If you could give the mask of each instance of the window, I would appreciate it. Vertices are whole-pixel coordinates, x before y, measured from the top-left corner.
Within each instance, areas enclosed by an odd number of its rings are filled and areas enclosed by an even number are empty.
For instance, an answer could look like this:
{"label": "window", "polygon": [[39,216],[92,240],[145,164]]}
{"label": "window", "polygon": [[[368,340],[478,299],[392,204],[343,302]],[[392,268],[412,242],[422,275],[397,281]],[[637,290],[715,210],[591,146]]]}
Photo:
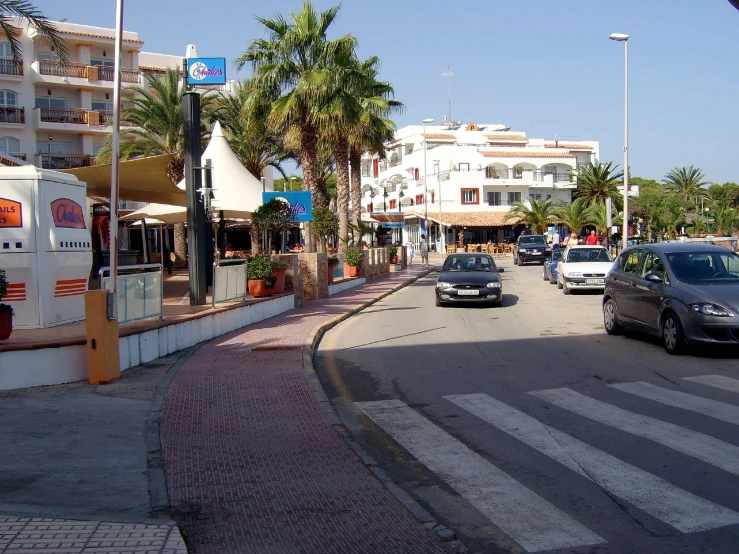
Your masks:
{"label": "window", "polygon": [[397,209],[397,200],[393,199],[392,199],[390,200],[389,201],[389,208],[392,209]]}
{"label": "window", "polygon": [[479,204],[478,195],[478,189],[461,189],[461,204]]}
{"label": "window", "polygon": [[502,197],[501,192],[487,192],[487,198],[488,204],[492,206],[498,206],[502,205]]}
{"label": "window", "polygon": [[467,162],[460,162],[458,165],[458,169],[460,172],[463,171],[469,171],[469,163]]}
{"label": "window", "polygon": [[665,274],[665,270],[663,262],[655,252],[647,251],[644,256],[641,273],[642,278],[649,273],[655,273],[664,279]]}
{"label": "window", "polygon": [[508,205],[510,205],[514,203],[515,202],[521,202],[521,192],[508,192]]}
{"label": "window", "polygon": [[113,112],[113,102],[105,101],[92,101],[91,106],[92,111],[106,111]]}
{"label": "window", "polygon": [[416,195],[415,202],[417,205],[425,203],[424,202],[424,198],[423,194]]}
{"label": "window", "polygon": [[49,141],[51,142],[45,142],[37,141],[37,152],[40,154],[60,154],[65,155],[70,154],[71,147],[70,143],[64,143]]}
{"label": "window", "polygon": [[435,192],[432,191],[431,194],[431,203],[434,203],[435,201]]}
{"label": "window", "polygon": [[0,90],[0,106],[17,106],[17,93],[13,91],[7,90]]}
{"label": "window", "polygon": [[103,144],[93,144],[93,148],[92,153],[93,151],[93,156],[97,156],[97,155],[102,148],[103,148]]}
{"label": "window", "polygon": [[542,200],[542,194],[531,194],[530,197],[535,200],[540,201]]}
{"label": "window", "polygon": [[632,274],[636,274],[638,271],[640,258],[641,256],[642,250],[633,250],[621,255],[619,262],[619,267],[623,272]]}
{"label": "window", "polygon": [[37,53],[36,57],[37,57],[38,60],[48,62],[59,62],[59,58],[55,54],[45,53]]}
{"label": "window", "polygon": [[367,212],[370,213],[373,211],[373,203],[372,205],[371,203],[367,205]]}
{"label": "window", "polygon": [[44,108],[48,108],[69,109],[69,99],[65,98],[41,97],[36,97],[35,102],[36,107]]}
{"label": "window", "polygon": [[0,153],[9,154],[20,153],[20,142],[18,139],[11,137],[0,137]]}
{"label": "window", "polygon": [[112,60],[110,60],[92,59],[91,62],[91,66],[97,66],[114,67],[116,63]]}
{"label": "window", "polygon": [[0,42],[0,59],[13,59],[13,54],[9,43],[5,42]]}

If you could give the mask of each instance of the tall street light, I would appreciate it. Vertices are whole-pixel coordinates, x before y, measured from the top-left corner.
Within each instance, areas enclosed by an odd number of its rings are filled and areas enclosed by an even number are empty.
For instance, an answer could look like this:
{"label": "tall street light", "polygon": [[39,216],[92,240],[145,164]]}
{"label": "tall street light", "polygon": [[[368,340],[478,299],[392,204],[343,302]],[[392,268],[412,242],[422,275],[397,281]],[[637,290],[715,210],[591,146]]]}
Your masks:
{"label": "tall street light", "polygon": [[628,244],[628,227],[629,179],[628,148],[628,43],[629,35],[620,33],[612,33],[609,38],[612,40],[624,43],[625,61],[625,90],[624,103],[625,107],[624,128],[624,204],[623,227],[623,247],[625,248]]}
{"label": "tall street light", "polygon": [[430,118],[423,120],[423,146],[424,178],[424,205],[425,209],[424,224],[427,237],[426,236],[427,244],[429,239],[428,214],[428,207],[427,184],[427,171],[426,154],[427,150],[426,131],[426,123],[432,123],[435,119]]}
{"label": "tall street light", "polygon": [[440,253],[443,257],[445,250],[445,234],[443,229],[442,218],[442,203],[440,179],[440,160],[436,159],[433,160],[437,179],[437,190],[439,206],[439,223],[440,239],[439,243],[440,247]]}

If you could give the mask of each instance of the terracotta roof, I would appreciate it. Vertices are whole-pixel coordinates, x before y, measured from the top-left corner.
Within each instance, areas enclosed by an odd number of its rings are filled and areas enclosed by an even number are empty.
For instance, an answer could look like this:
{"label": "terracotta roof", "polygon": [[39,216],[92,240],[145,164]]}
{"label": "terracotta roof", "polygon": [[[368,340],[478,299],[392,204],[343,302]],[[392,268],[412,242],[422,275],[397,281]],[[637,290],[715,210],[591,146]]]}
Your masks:
{"label": "terracotta roof", "polygon": [[523,140],[523,141],[527,140],[526,134],[485,134],[484,136],[490,140],[496,140],[494,141],[503,140]]}
{"label": "terracotta roof", "polygon": [[554,142],[546,142],[545,145],[546,148],[561,148],[575,150],[592,150],[593,148],[592,146],[583,144],[573,143],[559,142],[558,145]]}
{"label": "terracotta roof", "polygon": [[480,153],[485,157],[500,157],[523,158],[575,158],[572,154],[568,153],[552,152],[541,152],[525,150],[519,151],[481,151]]}
{"label": "terracotta roof", "polygon": [[424,137],[431,139],[449,139],[453,140],[456,139],[455,135],[451,134],[425,134]]}
{"label": "terracotta roof", "polygon": [[[444,212],[441,217],[443,226],[464,227],[492,227],[511,226],[517,224],[517,219],[504,221],[508,211],[471,211],[469,212]],[[439,218],[438,214],[429,214],[429,220],[439,223],[438,222]],[[417,213],[415,214],[423,218],[423,213]]]}
{"label": "terracotta roof", "polygon": [[[81,36],[95,38],[108,39],[115,42],[115,36],[110,36],[98,34],[69,31],[60,30],[61,35],[62,34],[74,36]],[[122,42],[137,43],[143,44],[145,41],[135,39],[125,38],[125,35]]]}

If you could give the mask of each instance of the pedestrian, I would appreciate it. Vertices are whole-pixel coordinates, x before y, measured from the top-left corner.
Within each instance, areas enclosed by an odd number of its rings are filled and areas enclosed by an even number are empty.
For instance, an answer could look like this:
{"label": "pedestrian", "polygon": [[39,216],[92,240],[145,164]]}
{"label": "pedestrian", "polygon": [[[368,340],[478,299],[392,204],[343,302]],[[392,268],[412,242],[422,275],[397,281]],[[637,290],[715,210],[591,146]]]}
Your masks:
{"label": "pedestrian", "polygon": [[408,264],[409,266],[412,265],[415,252],[414,247],[414,245],[411,239],[409,239],[406,245]]}
{"label": "pedestrian", "polygon": [[422,233],[421,238],[420,245],[421,263],[421,267],[428,267],[428,245],[426,239],[426,235]]}
{"label": "pedestrian", "polygon": [[598,243],[598,239],[595,230],[591,230],[591,231],[587,238],[587,245],[597,245]]}
{"label": "pedestrian", "polygon": [[577,246],[579,243],[578,239],[578,235],[576,233],[572,233],[567,243],[567,246]]}
{"label": "pedestrian", "polygon": [[555,230],[552,236],[552,244],[555,245],[555,244],[558,245],[560,244],[560,236],[559,232]]}

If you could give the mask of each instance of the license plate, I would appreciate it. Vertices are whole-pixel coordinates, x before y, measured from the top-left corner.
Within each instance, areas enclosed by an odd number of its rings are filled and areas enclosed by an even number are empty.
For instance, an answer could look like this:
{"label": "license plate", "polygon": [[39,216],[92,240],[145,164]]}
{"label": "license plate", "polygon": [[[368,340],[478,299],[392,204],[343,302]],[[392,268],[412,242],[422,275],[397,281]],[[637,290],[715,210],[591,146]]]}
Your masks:
{"label": "license plate", "polygon": [[586,284],[604,284],[604,279],[586,279]]}
{"label": "license plate", "polygon": [[534,250],[532,253],[532,254],[537,255],[541,254],[541,252],[537,250]]}
{"label": "license plate", "polygon": [[458,290],[457,293],[458,296],[474,296],[479,295],[479,290]]}

